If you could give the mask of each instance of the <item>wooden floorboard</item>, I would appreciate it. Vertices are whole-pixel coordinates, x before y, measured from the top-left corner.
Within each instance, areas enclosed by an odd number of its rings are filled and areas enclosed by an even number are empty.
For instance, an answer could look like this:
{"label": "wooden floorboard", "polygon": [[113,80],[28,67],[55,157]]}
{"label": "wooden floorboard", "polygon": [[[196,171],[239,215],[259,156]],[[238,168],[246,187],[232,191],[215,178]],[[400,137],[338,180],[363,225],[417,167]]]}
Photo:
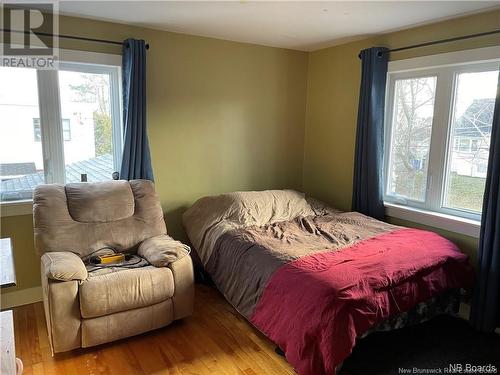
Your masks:
{"label": "wooden floorboard", "polygon": [[275,346],[236,312],[215,289],[202,285],[196,285],[195,311],[193,316],[161,329],[130,338],[92,348],[76,350],[51,357],[45,321],[43,305],[39,303],[14,308],[14,322],[16,354],[23,361],[25,368],[24,374],[30,375],[67,374],[83,375],[114,374],[120,375],[131,374],[157,374],[180,375],[195,374],[206,375],[283,375],[295,373],[288,363],[274,352]]}

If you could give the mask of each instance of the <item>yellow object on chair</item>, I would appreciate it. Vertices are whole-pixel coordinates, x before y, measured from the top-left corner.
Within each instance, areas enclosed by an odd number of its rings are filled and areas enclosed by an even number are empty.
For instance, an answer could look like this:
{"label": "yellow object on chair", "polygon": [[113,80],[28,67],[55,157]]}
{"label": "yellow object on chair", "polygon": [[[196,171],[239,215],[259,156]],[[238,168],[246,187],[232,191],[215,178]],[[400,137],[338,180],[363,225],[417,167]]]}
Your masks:
{"label": "yellow object on chair", "polygon": [[97,256],[100,262],[98,263],[103,264],[107,264],[121,262],[125,261],[125,254],[121,253],[115,253],[117,254]]}

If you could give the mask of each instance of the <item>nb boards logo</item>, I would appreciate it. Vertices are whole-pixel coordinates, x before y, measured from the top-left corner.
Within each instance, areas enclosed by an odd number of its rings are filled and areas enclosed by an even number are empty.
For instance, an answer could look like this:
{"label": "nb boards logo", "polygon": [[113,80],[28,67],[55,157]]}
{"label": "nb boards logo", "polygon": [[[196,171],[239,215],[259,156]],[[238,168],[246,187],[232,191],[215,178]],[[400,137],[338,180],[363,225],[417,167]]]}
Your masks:
{"label": "nb boards logo", "polygon": [[59,39],[58,38],[59,25],[57,1],[50,1],[31,3],[16,1],[1,1],[0,10],[2,14],[1,21],[1,35],[3,40],[0,59],[0,65],[6,67],[35,68],[33,69],[50,70],[57,69]]}

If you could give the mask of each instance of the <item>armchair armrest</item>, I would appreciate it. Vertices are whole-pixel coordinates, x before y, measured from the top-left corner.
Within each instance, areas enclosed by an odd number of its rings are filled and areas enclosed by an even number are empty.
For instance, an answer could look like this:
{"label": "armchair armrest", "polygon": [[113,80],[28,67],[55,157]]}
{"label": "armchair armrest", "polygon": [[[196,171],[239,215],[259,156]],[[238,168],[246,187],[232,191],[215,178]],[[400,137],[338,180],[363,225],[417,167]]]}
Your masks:
{"label": "armchair armrest", "polygon": [[82,281],[86,279],[88,275],[87,270],[83,262],[79,256],[71,252],[48,252],[42,255],[41,260],[43,267],[42,269],[45,271],[45,276],[49,279],[60,281]]}
{"label": "armchair armrest", "polygon": [[137,253],[140,256],[144,258],[150,263],[156,267],[166,267],[188,255],[190,251],[189,247],[180,242],[175,240],[166,234],[149,238],[140,243]]}

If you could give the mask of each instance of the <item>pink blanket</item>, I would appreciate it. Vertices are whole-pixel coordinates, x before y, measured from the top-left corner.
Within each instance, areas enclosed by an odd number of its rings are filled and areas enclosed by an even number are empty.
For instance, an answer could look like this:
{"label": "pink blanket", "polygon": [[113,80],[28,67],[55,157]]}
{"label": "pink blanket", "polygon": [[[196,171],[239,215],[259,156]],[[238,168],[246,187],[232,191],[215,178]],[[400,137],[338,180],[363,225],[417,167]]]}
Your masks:
{"label": "pink blanket", "polygon": [[460,252],[454,244],[434,233],[412,229],[401,229],[366,240],[339,251],[313,254],[284,265],[273,274],[264,291],[251,318],[252,323],[284,350],[287,359],[301,375],[333,375],[337,366],[351,353],[357,337],[381,321],[393,315],[409,310],[417,304],[427,300],[451,288],[471,287],[474,275],[465,255]]}

